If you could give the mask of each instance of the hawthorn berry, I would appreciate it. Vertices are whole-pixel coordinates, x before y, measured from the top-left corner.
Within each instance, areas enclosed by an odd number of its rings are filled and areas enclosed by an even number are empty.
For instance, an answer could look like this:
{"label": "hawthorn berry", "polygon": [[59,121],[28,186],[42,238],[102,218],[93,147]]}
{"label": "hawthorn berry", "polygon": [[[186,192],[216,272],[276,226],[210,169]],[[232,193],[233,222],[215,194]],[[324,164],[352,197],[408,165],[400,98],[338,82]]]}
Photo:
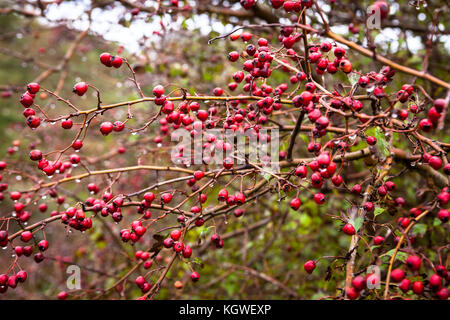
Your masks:
{"label": "hawthorn berry", "polygon": [[192,272],[190,276],[191,280],[194,282],[200,281],[199,280],[199,274],[196,272]]}
{"label": "hawthorn berry", "polygon": [[29,83],[27,86],[27,91],[31,94],[35,94],[39,91],[40,87],[38,83]]}
{"label": "hawthorn berry", "polygon": [[409,279],[403,279],[400,284],[399,287],[404,293],[406,293],[410,290],[411,282]]}
{"label": "hawthorn berry", "polygon": [[353,225],[349,223],[347,223],[347,225],[346,223],[342,229],[343,232],[348,235],[354,235],[356,233],[355,229]]}
{"label": "hawthorn berry", "polygon": [[111,61],[111,54],[106,52],[105,52],[101,54],[99,58],[100,58],[100,62],[104,65],[108,67],[110,67],[112,66]]}
{"label": "hawthorn berry", "polygon": [[298,210],[301,204],[301,200],[299,198],[295,198],[290,201],[290,205],[293,210]]}
{"label": "hawthorn berry", "polygon": [[308,260],[310,261],[305,262],[304,266],[304,270],[308,273],[311,274],[314,270],[316,267],[316,263],[312,260]]}
{"label": "hawthorn berry", "polygon": [[405,275],[405,272],[401,269],[397,268],[397,269],[392,270],[391,275],[391,280],[394,282],[400,282],[404,279]]}
{"label": "hawthorn berry", "polygon": [[22,241],[25,242],[27,242],[31,240],[33,236],[32,232],[28,231],[23,231],[25,232],[22,232],[20,236]]}
{"label": "hawthorn berry", "polygon": [[358,291],[362,291],[366,286],[366,279],[362,276],[355,276],[357,277],[353,278],[352,283],[353,288]]}
{"label": "hawthorn berry", "polygon": [[415,294],[419,295],[423,294],[424,290],[424,286],[422,282],[420,281],[414,281],[412,285],[412,289]]}
{"label": "hawthorn berry", "polygon": [[409,256],[406,260],[406,262],[405,262],[409,269],[413,271],[417,271],[420,269],[421,265],[421,258],[416,255],[411,255],[413,256]]}
{"label": "hawthorn berry", "polygon": [[100,132],[105,136],[112,132],[114,128],[114,125],[110,122],[103,122],[100,126]]}
{"label": "hawthorn berry", "polygon": [[73,88],[73,92],[77,94],[79,96],[83,96],[85,94],[88,89],[88,85],[84,82],[80,82],[76,84],[75,85]]}

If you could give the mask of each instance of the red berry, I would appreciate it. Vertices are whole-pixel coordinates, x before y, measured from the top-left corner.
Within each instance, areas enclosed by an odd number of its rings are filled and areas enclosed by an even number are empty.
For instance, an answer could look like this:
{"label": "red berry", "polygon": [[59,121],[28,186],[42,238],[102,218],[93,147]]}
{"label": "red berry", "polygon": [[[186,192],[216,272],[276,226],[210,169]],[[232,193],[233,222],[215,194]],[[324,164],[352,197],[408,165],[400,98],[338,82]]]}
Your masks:
{"label": "red berry", "polygon": [[180,239],[181,235],[181,231],[177,229],[175,230],[174,230],[170,233],[170,237],[175,241],[178,241]]}
{"label": "red berry", "polygon": [[34,97],[29,93],[27,92],[23,94],[20,99],[20,103],[26,108],[30,107],[34,102]]}
{"label": "red berry", "polygon": [[61,292],[59,292],[57,296],[58,299],[61,300],[66,300],[68,295],[67,292],[63,291]]}
{"label": "red berry", "polygon": [[428,119],[422,119],[419,123],[419,125],[420,129],[426,132],[428,132],[432,130],[433,128],[433,123]]}
{"label": "red berry", "polygon": [[114,68],[120,68],[121,64],[122,66],[123,60],[121,57],[117,56],[116,56],[112,59],[111,64]]}
{"label": "red berry", "polygon": [[73,92],[77,94],[79,96],[83,96],[86,92],[88,89],[88,85],[84,82],[80,82],[74,85]]}
{"label": "red berry", "polygon": [[393,282],[399,282],[403,280],[405,276],[405,272],[401,269],[393,269],[391,273],[391,278]]}
{"label": "red berry", "polygon": [[342,230],[345,234],[350,235],[354,235],[356,233],[355,229],[352,224],[348,223],[346,224],[345,224]]}
{"label": "red berry", "polygon": [[407,257],[406,263],[409,269],[410,269],[413,271],[417,271],[420,269],[421,265],[421,258],[415,255],[414,255]]}
{"label": "red berry", "polygon": [[374,245],[382,245],[384,243],[385,239],[385,238],[381,236],[378,236],[374,237]]}
{"label": "red berry", "polygon": [[100,62],[105,65],[105,66],[110,67],[112,66],[111,61],[111,54],[105,52],[100,55]]}
{"label": "red berry", "polygon": [[417,294],[417,295],[421,295],[422,294],[424,290],[424,286],[422,282],[420,281],[415,281],[414,283],[413,281],[412,288],[413,292]]}
{"label": "red berry", "polygon": [[355,290],[359,291],[363,290],[366,286],[366,279],[362,276],[356,276],[352,281],[352,285],[355,289]]}
{"label": "red berry", "polygon": [[73,121],[71,119],[67,119],[62,121],[61,122],[61,127],[65,129],[68,129],[72,128],[73,124]]}
{"label": "red berry", "polygon": [[155,97],[161,97],[164,93],[164,87],[162,85],[158,85],[153,88],[153,93]]}
{"label": "red berry", "polygon": [[353,287],[349,287],[351,288],[347,288],[346,293],[349,299],[354,300],[358,298],[359,296],[359,291],[358,291]]}
{"label": "red berry", "polygon": [[436,156],[432,156],[429,160],[428,162],[431,167],[436,170],[439,170],[442,166],[442,162],[441,158]]}
{"label": "red berry", "polygon": [[304,269],[307,273],[311,274],[314,270],[316,267],[316,263],[312,260],[307,261],[304,265]]}
{"label": "red berry", "polygon": [[199,274],[196,272],[192,272],[190,276],[192,281],[195,282],[197,282],[199,279]]}
{"label": "red berry", "polygon": [[291,208],[295,210],[298,210],[301,204],[301,200],[299,198],[295,198],[291,200],[290,203]]}
{"label": "red berry", "polygon": [[185,245],[187,246],[184,246],[183,251],[182,253],[184,258],[189,258],[192,254],[192,250],[189,246]]}
{"label": "red berry", "polygon": [[376,138],[372,136],[368,136],[366,139],[366,142],[370,145],[375,145],[377,143],[377,139]]}
{"label": "red berry", "polygon": [[31,240],[33,236],[33,234],[29,231],[25,231],[21,233],[21,239],[23,242],[27,242]]}
{"label": "red berry", "polygon": [[441,220],[442,223],[444,223],[448,222],[450,218],[450,214],[448,210],[446,209],[441,209],[438,213],[438,219]]}
{"label": "red berry", "polygon": [[31,94],[35,94],[39,91],[40,87],[38,83],[29,83],[27,86],[27,91]]}
{"label": "red berry", "polygon": [[430,278],[429,282],[430,286],[436,289],[439,289],[441,287],[442,283],[442,279],[439,275],[435,274],[433,274]]}
{"label": "red berry", "polygon": [[105,136],[112,132],[114,127],[112,123],[110,122],[103,122],[100,126],[100,132]]}
{"label": "red berry", "polygon": [[170,203],[173,197],[174,196],[170,193],[165,193],[161,195],[161,199],[165,204]]}
{"label": "red berry", "polygon": [[404,293],[407,293],[410,289],[411,281],[407,279],[403,279],[400,284],[399,287]]}

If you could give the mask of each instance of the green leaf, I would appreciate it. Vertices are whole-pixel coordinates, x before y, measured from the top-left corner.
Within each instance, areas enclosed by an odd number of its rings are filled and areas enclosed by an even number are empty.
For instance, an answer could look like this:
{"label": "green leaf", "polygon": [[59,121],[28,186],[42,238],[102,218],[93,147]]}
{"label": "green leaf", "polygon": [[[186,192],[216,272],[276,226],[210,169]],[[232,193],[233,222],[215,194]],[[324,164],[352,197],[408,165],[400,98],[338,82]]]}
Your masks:
{"label": "green leaf", "polygon": [[356,232],[358,232],[358,231],[361,227],[363,223],[364,219],[361,217],[357,217],[357,218],[353,220],[352,218],[350,221],[350,222],[353,226],[354,227]]}
{"label": "green leaf", "polygon": [[375,208],[374,215],[374,217],[376,217],[381,214],[385,212],[385,209],[380,207],[376,207],[378,208]]}
{"label": "green leaf", "polygon": [[[407,254],[403,252],[399,251],[398,251],[396,255],[396,259],[401,260],[399,261],[405,262],[407,258]],[[380,256],[381,257],[387,257],[391,258],[395,250],[394,248],[386,253]]]}
{"label": "green leaf", "polygon": [[418,223],[414,225],[412,229],[412,233],[416,236],[419,235],[423,236],[426,233],[427,229],[427,225]]}
{"label": "green leaf", "polygon": [[359,75],[353,72],[348,75],[349,82],[351,83],[352,87],[353,86],[357,83],[359,79]]}
{"label": "green leaf", "polygon": [[376,127],[378,128],[375,128],[375,132],[374,134],[377,141],[378,150],[384,154],[386,158],[390,153],[389,150],[389,146],[385,136],[380,128]]}

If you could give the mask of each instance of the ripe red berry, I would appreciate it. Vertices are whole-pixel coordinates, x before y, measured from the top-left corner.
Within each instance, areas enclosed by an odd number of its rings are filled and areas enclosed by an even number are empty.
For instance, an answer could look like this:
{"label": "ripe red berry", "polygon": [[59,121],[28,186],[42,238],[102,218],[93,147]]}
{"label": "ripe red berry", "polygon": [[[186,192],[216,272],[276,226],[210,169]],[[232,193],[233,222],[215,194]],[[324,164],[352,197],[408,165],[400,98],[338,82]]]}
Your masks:
{"label": "ripe red berry", "polygon": [[334,176],[333,176],[331,180],[333,184],[337,187],[341,185],[343,183],[343,179],[342,176],[338,175]]}
{"label": "ripe red berry", "polygon": [[448,163],[444,166],[443,171],[446,175],[450,175],[450,163]]}
{"label": "ripe red berry", "polygon": [[430,132],[433,128],[433,123],[428,119],[422,119],[419,123],[419,125],[420,129],[426,132]]}
{"label": "ripe red berry", "polygon": [[27,86],[27,91],[31,94],[35,94],[39,91],[40,87],[38,83],[29,83]]}
{"label": "ripe red berry", "polygon": [[33,236],[33,234],[29,231],[25,231],[21,233],[21,239],[23,242],[27,242],[31,240]]}
{"label": "ripe red berry", "polygon": [[190,276],[192,281],[195,282],[197,282],[199,279],[199,274],[196,272],[192,272]]}
{"label": "ripe red berry", "polygon": [[73,92],[77,94],[79,96],[83,96],[86,92],[88,89],[88,85],[84,82],[80,82],[74,85]]}
{"label": "ripe red berry", "polygon": [[421,295],[424,291],[424,286],[422,282],[420,281],[415,281],[414,283],[413,281],[412,288],[413,292],[417,294],[417,295]]}
{"label": "ripe red berry", "polygon": [[430,276],[429,282],[430,286],[434,288],[435,289],[439,289],[441,287],[442,283],[442,279],[439,275],[435,274],[434,274]]}
{"label": "ripe red berry", "polygon": [[410,289],[411,281],[407,279],[403,279],[400,284],[399,287],[404,293],[407,293]]}
{"label": "ripe red berry", "polygon": [[406,263],[409,269],[413,271],[417,271],[420,269],[421,265],[421,258],[415,255],[414,255],[407,257]]}
{"label": "ripe red berry", "polygon": [[118,56],[114,56],[111,61],[111,65],[115,68],[120,68],[121,64],[122,66],[123,60],[122,58]]}
{"label": "ripe red berry", "polygon": [[112,132],[114,127],[112,123],[110,122],[103,122],[100,126],[100,132],[105,136]]}
{"label": "ripe red berry", "polygon": [[397,269],[392,270],[391,275],[391,280],[394,282],[399,282],[403,280],[405,276],[405,272],[401,269],[397,268]]}
{"label": "ripe red berry", "polygon": [[445,99],[436,99],[434,102],[434,107],[439,113],[443,112],[443,111],[447,106],[447,104]]}
{"label": "ripe red berry", "polygon": [[347,224],[346,223],[342,229],[343,232],[348,235],[354,235],[356,233],[355,229],[352,224],[348,223]]}
{"label": "ripe red berry", "polygon": [[30,107],[34,102],[34,96],[29,93],[30,92],[26,92],[21,96],[20,101],[20,103],[26,108]]}
{"label": "ripe red berry", "polygon": [[158,85],[153,88],[153,93],[155,97],[161,97],[164,93],[164,87],[162,85]]}
{"label": "ripe red berry", "polygon": [[235,195],[235,200],[238,205],[240,205],[244,203],[245,201],[245,195],[241,192],[240,192]]}
{"label": "ripe red berry", "polygon": [[164,247],[169,248],[171,248],[174,244],[174,240],[171,238],[166,238],[163,242]]}
{"label": "ripe red berry", "polygon": [[166,204],[170,203],[173,197],[174,196],[170,193],[165,193],[161,195],[161,200]]}
{"label": "ripe red berry", "polygon": [[314,270],[316,267],[316,263],[312,260],[307,261],[304,265],[304,269],[307,273],[311,274]]}
{"label": "ripe red berry", "polygon": [[376,138],[372,136],[368,136],[366,139],[366,142],[370,145],[375,145],[377,143],[377,139]]}
{"label": "ripe red berry", "polygon": [[72,128],[73,124],[73,121],[70,119],[66,119],[62,121],[61,122],[61,127],[65,129],[69,129]]}
{"label": "ripe red berry", "polygon": [[112,54],[108,53],[105,52],[100,55],[100,62],[104,65],[108,67],[110,67],[112,66],[111,61],[111,55]]}
{"label": "ripe red berry", "polygon": [[298,177],[305,178],[307,175],[307,167],[302,165],[297,167],[295,173]]}
{"label": "ripe red berry", "polygon": [[441,158],[436,156],[432,156],[429,160],[428,162],[431,167],[436,170],[439,170],[442,166],[442,162]]}
{"label": "ripe red berry", "polygon": [[57,298],[60,300],[66,300],[68,296],[67,292],[63,291],[62,291],[58,293]]}
{"label": "ripe red berry", "polygon": [[352,189],[352,193],[356,194],[360,194],[362,190],[362,188],[360,184],[355,184]]}
{"label": "ripe red berry", "polygon": [[219,191],[218,198],[219,201],[226,201],[228,197],[228,191],[225,189],[223,189]]}
{"label": "ripe red berry", "polygon": [[291,208],[295,210],[298,210],[301,204],[301,200],[299,198],[295,198],[291,200],[290,203]]}
{"label": "ripe red berry", "polygon": [[351,288],[347,288],[346,291],[347,297],[352,300],[354,300],[358,298],[359,296],[359,291],[358,291],[353,287],[349,287]]}
{"label": "ripe red berry", "polygon": [[334,54],[338,59],[342,58],[345,54],[345,49],[341,47],[336,47],[334,50]]}
{"label": "ripe red berry", "polygon": [[31,151],[30,152],[29,156],[31,160],[36,161],[38,161],[42,159],[42,152],[39,150],[36,149]]}
{"label": "ripe red berry", "polygon": [[441,209],[438,213],[438,219],[441,220],[442,223],[445,223],[449,221],[450,219],[450,214],[448,210],[446,209]]}
{"label": "ripe red berry", "polygon": [[41,123],[39,118],[33,115],[30,115],[26,120],[27,125],[31,128],[34,129],[38,127],[39,127],[40,123]]}
{"label": "ripe red berry", "polygon": [[229,53],[228,56],[229,61],[234,62],[238,60],[239,58],[239,53],[237,51],[233,51]]}
{"label": "ripe red berry", "polygon": [[355,290],[359,291],[363,290],[366,286],[366,279],[362,276],[356,276],[352,281],[352,285]]}
{"label": "ripe red berry", "polygon": [[192,254],[192,249],[188,246],[186,246],[188,245],[184,246],[183,251],[182,253],[184,258],[190,258]]}
{"label": "ripe red berry", "polygon": [[374,204],[371,202],[366,202],[366,204],[365,202],[363,206],[364,210],[366,210],[368,212],[372,212],[374,209]]}
{"label": "ripe red berry", "polygon": [[17,281],[22,283],[26,281],[27,277],[27,275],[26,271],[23,270],[19,271],[16,275]]}
{"label": "ripe red berry", "polygon": [[125,124],[121,121],[115,121],[113,125],[113,129],[115,132],[119,132],[123,130],[125,128]]}
{"label": "ripe red berry", "polygon": [[320,205],[321,204],[325,203],[326,198],[324,194],[322,193],[316,193],[314,196],[314,201],[318,204]]}
{"label": "ripe red berry", "polygon": [[40,251],[44,251],[48,249],[49,245],[48,241],[46,240],[42,240],[38,243],[38,247]]}
{"label": "ripe red berry", "polygon": [[173,230],[170,234],[170,236],[174,241],[178,241],[180,239],[181,235],[181,231],[179,229],[175,229],[177,230]]}
{"label": "ripe red berry", "polygon": [[74,150],[78,150],[82,148],[83,144],[84,143],[80,140],[77,140],[73,142],[72,147]]}
{"label": "ripe red berry", "polygon": [[184,244],[180,242],[175,242],[173,246],[174,251],[178,253],[180,253],[184,248]]}
{"label": "ripe red berry", "polygon": [[203,171],[199,170],[198,170],[194,172],[194,178],[197,180],[199,180],[203,178],[205,174],[204,173]]}
{"label": "ripe red berry", "polygon": [[225,169],[230,170],[233,166],[233,162],[232,158],[231,158],[228,157],[223,160],[223,166]]}
{"label": "ripe red berry", "polygon": [[385,238],[381,236],[378,236],[374,237],[374,245],[382,245],[384,243],[385,239]]}
{"label": "ripe red berry", "polygon": [[446,288],[442,288],[436,292],[436,294],[440,300],[447,300],[449,296],[449,290]]}

